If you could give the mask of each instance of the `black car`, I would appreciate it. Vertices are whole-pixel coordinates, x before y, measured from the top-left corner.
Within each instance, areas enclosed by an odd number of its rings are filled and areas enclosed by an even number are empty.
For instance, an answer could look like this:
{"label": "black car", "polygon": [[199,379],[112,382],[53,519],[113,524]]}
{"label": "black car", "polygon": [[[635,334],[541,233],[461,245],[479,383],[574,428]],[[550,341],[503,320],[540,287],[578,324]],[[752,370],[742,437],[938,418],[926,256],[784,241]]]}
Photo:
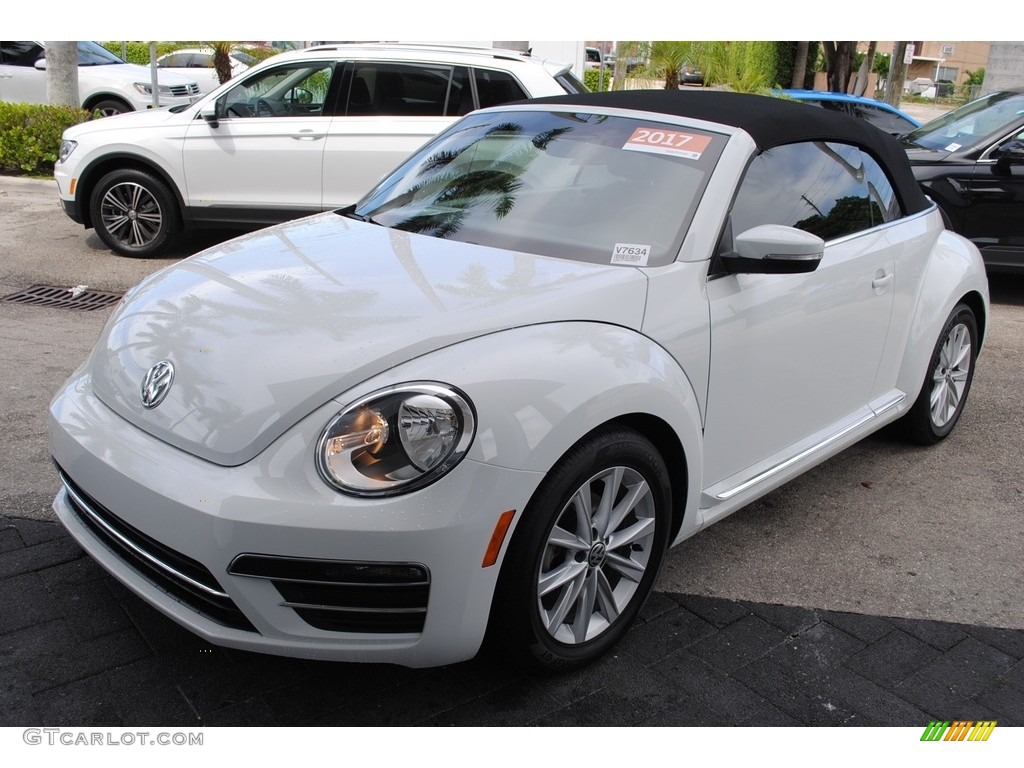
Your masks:
{"label": "black car", "polygon": [[958,108],[906,134],[900,139],[909,157],[915,176],[927,195],[937,203],[945,215],[948,227],[973,241],[979,247],[989,271],[1024,272],[1024,90],[995,92]]}

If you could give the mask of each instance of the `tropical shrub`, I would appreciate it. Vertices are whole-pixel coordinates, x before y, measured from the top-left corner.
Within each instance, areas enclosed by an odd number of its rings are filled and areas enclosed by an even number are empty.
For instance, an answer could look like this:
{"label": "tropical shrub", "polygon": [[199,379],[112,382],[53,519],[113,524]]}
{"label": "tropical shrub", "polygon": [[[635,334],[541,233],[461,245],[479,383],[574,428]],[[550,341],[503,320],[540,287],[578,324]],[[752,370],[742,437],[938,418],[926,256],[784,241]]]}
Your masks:
{"label": "tropical shrub", "polygon": [[0,102],[0,172],[11,174],[51,175],[58,155],[62,133],[66,128],[89,119],[90,113],[77,107],[36,105]]}

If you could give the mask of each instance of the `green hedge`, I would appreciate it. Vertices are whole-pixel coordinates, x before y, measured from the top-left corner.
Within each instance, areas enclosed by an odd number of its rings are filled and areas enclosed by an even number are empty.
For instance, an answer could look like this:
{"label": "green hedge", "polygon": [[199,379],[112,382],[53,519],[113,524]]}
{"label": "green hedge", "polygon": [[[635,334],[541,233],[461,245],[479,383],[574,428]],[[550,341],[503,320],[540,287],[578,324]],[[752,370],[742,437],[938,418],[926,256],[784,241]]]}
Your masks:
{"label": "green hedge", "polygon": [[[150,63],[149,42],[130,41],[126,42],[126,62],[148,67]],[[157,58],[180,48],[193,47],[198,47],[198,43],[157,42]],[[101,43],[102,46],[118,57],[122,57],[122,43],[118,41],[106,41]]]}
{"label": "green hedge", "polygon": [[[600,76],[600,71],[596,69],[587,69],[584,73],[584,83],[591,92],[598,92],[601,83]],[[607,91],[611,89],[612,73],[610,69],[606,68],[604,74],[603,90]]]}
{"label": "green hedge", "polygon": [[[129,41],[125,43],[126,61],[143,66],[150,66],[149,42]],[[157,57],[185,48],[209,47],[211,43],[196,41],[179,41],[175,42],[157,42]],[[276,49],[257,46],[250,46],[240,45],[237,47],[253,56],[259,61],[279,53]],[[118,57],[122,57],[122,41],[105,41],[100,44]]]}
{"label": "green hedge", "polygon": [[90,114],[83,109],[64,106],[47,106],[0,102],[0,172],[6,173],[38,175],[51,175],[58,155],[62,133],[66,128],[89,119]]}

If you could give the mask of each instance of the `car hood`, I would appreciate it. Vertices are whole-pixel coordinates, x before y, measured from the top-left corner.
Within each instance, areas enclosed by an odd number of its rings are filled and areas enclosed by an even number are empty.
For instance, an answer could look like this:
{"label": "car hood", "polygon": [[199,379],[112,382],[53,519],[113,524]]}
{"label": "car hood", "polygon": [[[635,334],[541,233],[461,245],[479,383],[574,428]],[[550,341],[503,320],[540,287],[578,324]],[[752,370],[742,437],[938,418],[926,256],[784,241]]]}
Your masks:
{"label": "car hood", "polygon": [[941,162],[951,155],[952,151],[948,149],[932,149],[915,146],[907,143],[901,142],[912,165],[917,164],[932,164]]}
{"label": "car hood", "polygon": [[68,127],[63,134],[64,138],[77,140],[84,136],[113,131],[121,131],[131,128],[151,128],[171,123],[187,124],[195,117],[191,108],[177,112],[171,111],[171,107],[162,107],[155,109],[148,109],[144,111],[134,111],[110,116],[97,120],[91,120]]}
{"label": "car hood", "polygon": [[[129,63],[120,64],[105,64],[79,67],[80,78],[84,76],[94,81],[104,81],[118,84],[122,84],[131,79],[135,81],[147,84],[151,82],[151,68]],[[158,83],[164,85],[182,85],[196,82],[194,78],[171,72],[161,71],[158,67],[157,72]]]}
{"label": "car hood", "polygon": [[[326,213],[263,230],[215,247],[155,274],[128,293],[105,328],[88,364],[94,393],[116,413],[161,440],[214,463],[231,466],[249,461],[301,418],[369,378],[406,361],[463,340],[522,325],[575,320],[602,322],[640,328],[646,293],[646,276],[634,268],[587,264],[482,247],[396,231]],[[140,391],[146,372],[163,359],[174,364],[174,377],[165,400],[153,409],[143,408]],[[446,381],[449,371],[437,371],[437,378]]]}

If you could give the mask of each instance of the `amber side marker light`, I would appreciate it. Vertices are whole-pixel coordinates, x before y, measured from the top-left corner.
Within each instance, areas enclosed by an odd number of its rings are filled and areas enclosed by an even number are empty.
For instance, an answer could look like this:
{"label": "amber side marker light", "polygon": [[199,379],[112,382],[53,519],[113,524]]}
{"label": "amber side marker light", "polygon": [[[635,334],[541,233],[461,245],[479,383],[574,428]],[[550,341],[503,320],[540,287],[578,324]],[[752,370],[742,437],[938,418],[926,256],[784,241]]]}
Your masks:
{"label": "amber side marker light", "polygon": [[486,550],[482,565],[483,568],[489,567],[495,564],[508,531],[515,514],[515,510],[508,510],[501,514],[497,522]]}
{"label": "amber side marker light", "polygon": [[77,178],[73,178],[71,182],[69,190],[69,194],[74,195],[77,184]]}

